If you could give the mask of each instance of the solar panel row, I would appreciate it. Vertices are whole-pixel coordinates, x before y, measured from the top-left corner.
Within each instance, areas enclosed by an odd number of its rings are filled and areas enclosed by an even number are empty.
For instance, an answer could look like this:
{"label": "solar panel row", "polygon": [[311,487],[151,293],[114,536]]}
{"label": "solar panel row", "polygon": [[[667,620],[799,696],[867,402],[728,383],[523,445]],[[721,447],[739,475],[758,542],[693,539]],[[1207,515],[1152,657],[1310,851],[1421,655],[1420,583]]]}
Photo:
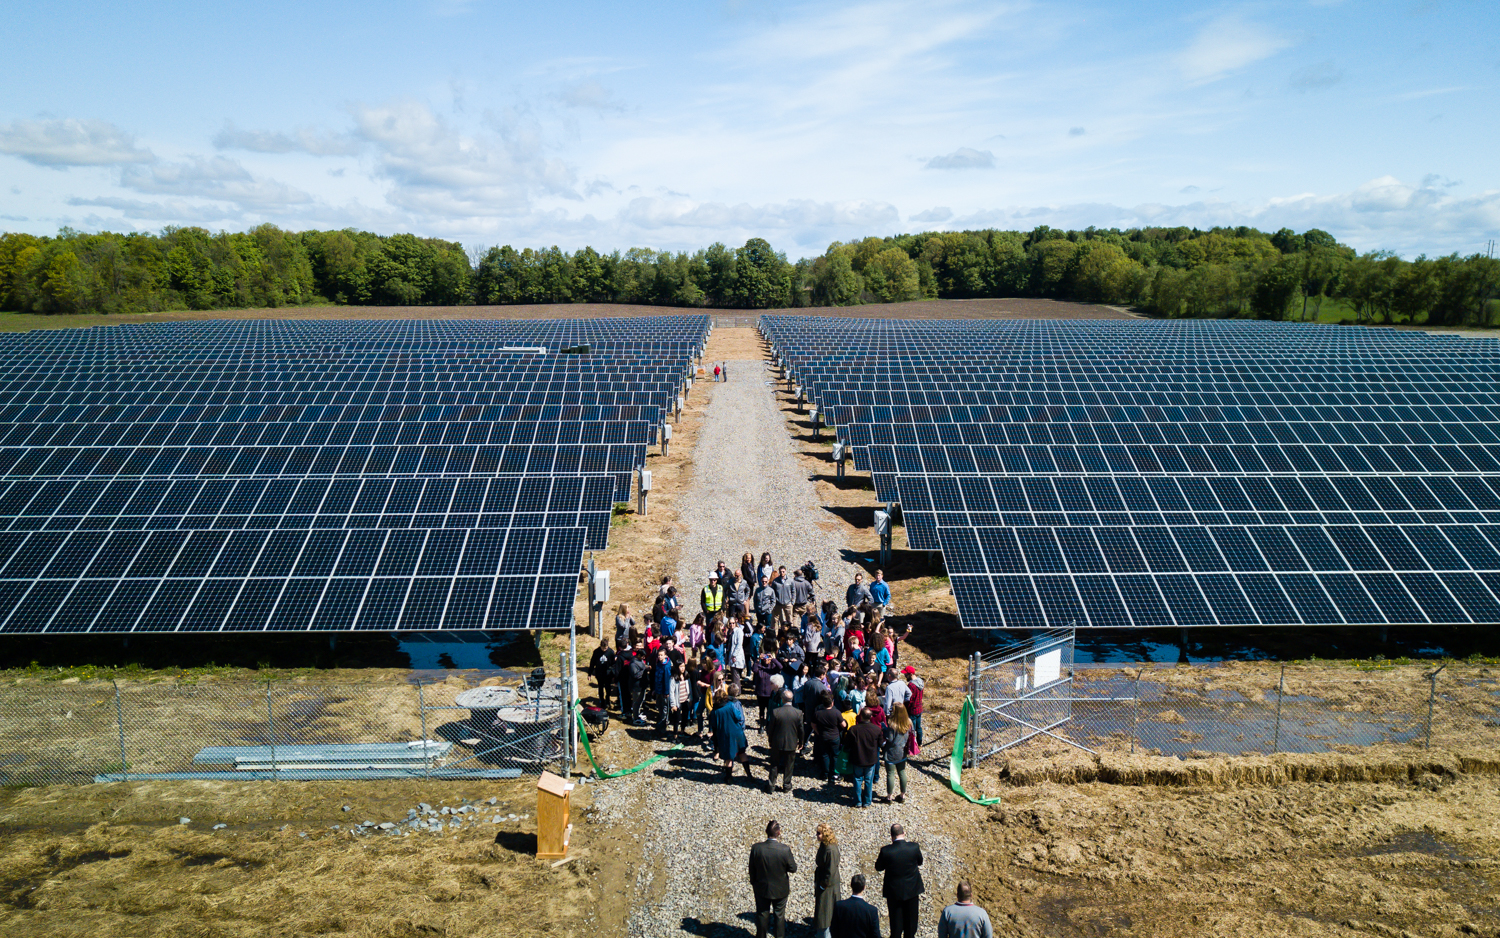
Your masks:
{"label": "solar panel row", "polygon": [[[630,497],[631,481],[708,334],[706,315],[632,320],[421,322],[200,322],[0,335],[0,633],[413,630],[563,628],[571,622],[582,551],[605,547],[614,503]],[[556,356],[562,345],[589,345],[589,354]],[[550,347],[546,353],[505,350],[504,346]]]}
{"label": "solar panel row", "polygon": [[1047,321],[931,322],[764,317],[762,327],[805,395],[851,448],[856,468],[870,470],[879,500],[899,504],[911,548],[942,551],[966,627],[1023,627],[1500,622],[1500,344],[1423,334],[1256,322]]}

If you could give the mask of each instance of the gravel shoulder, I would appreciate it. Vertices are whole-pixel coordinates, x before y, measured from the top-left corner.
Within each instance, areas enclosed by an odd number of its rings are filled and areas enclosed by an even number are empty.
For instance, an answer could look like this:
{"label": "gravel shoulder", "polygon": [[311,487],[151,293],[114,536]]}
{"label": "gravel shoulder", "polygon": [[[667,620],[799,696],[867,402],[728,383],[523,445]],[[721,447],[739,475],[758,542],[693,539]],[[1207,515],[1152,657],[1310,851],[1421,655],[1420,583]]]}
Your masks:
{"label": "gravel shoulder", "polygon": [[[827,795],[813,777],[811,759],[803,759],[793,794],[768,794],[764,765],[756,765],[752,782],[739,769],[732,783],[724,782],[718,765],[691,736],[682,749],[641,773],[591,786],[595,807],[590,821],[609,825],[638,857],[624,885],[631,899],[623,933],[633,937],[685,933],[708,936],[738,936],[753,928],[753,896],[745,874],[749,847],[763,836],[767,820],[778,819],[799,863],[788,905],[789,934],[811,913],[815,826],[827,821],[839,835],[844,886],[855,872],[865,872],[878,907],[880,880],[873,867],[879,848],[889,841],[889,824],[900,821],[925,852],[924,876],[932,899],[924,910],[923,935],[935,934],[936,902],[950,893],[956,880],[956,849],[944,829],[956,805],[936,774],[917,766],[908,769],[910,800],[905,804],[856,809],[848,783]],[[677,526],[675,576],[692,598],[718,559],[736,567],[743,551],[770,551],[777,562],[794,568],[810,557],[819,566],[821,591],[842,590],[857,569],[837,518],[822,510],[820,494],[799,460],[763,361],[719,354],[718,342],[744,339],[725,334],[749,330],[717,330],[704,359],[729,361],[729,382],[699,384],[694,391],[707,391],[706,411],[694,445],[691,483],[673,500]],[[751,756],[763,760],[767,753],[751,712]],[[629,730],[638,744],[650,744],[651,733]],[[642,747],[614,744],[622,759]]]}

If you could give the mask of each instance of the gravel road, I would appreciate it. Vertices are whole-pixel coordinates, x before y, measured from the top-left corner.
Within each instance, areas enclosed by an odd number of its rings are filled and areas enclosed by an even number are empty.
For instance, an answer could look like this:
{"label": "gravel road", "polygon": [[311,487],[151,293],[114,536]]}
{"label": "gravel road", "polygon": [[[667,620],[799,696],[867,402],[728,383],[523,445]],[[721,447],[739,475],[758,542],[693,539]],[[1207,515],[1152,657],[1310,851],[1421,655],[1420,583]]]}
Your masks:
{"label": "gravel road", "polygon": [[[836,830],[841,845],[843,890],[856,871],[869,877],[867,895],[886,916],[874,863],[879,848],[889,841],[888,825],[899,821],[924,850],[927,896],[920,935],[935,935],[938,909],[949,900],[956,880],[953,847],[941,832],[941,813],[951,801],[937,776],[909,766],[909,803],[856,810],[847,781],[833,795],[822,792],[809,758],[799,763],[796,790],[790,794],[767,793],[765,766],[756,764],[753,784],[739,768],[733,783],[723,783],[720,769],[694,740],[669,758],[636,775],[600,783],[595,795],[596,818],[635,838],[641,855],[626,934],[636,938],[689,934],[714,937],[754,934],[753,898],[746,876],[747,852],[772,817],[779,820],[799,865],[788,904],[789,936],[812,934],[803,921],[811,915],[816,824],[826,821]],[[821,592],[843,591],[856,569],[842,560],[843,540],[817,524],[826,514],[797,460],[762,361],[730,361],[731,382],[703,385],[712,396],[694,454],[694,481],[677,506],[682,525],[677,582],[687,587],[689,608],[696,608],[696,592],[720,558],[735,568],[743,551],[770,551],[777,562],[794,568],[810,557],[819,566]],[[753,757],[766,756],[752,709],[750,737]]]}
{"label": "gravel road", "polygon": [[711,396],[698,436],[694,457],[693,484],[675,507],[681,520],[678,566],[674,576],[686,609],[696,615],[698,593],[719,559],[737,572],[742,553],[751,551],[758,563],[761,552],[770,552],[776,563],[794,570],[811,558],[820,572],[819,593],[840,597],[858,568],[843,560],[844,541],[818,525],[837,520],[820,506],[814,486],[796,460],[784,418],[775,403],[769,367],[762,361],[730,361],[731,381],[701,383],[694,391],[708,391]]}

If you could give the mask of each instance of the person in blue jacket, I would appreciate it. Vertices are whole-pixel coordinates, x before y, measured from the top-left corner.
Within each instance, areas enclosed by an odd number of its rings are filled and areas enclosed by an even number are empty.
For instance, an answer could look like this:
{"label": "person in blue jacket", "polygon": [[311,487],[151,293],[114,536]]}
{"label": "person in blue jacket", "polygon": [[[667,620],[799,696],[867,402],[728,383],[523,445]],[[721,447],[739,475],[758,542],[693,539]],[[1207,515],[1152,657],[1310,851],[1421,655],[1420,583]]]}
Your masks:
{"label": "person in blue jacket", "polygon": [[874,580],[869,586],[869,593],[874,604],[878,607],[889,606],[891,599],[891,595],[888,584],[883,580],[883,570],[876,570],[874,574]]}
{"label": "person in blue jacket", "polygon": [[653,669],[653,694],[658,707],[657,730],[665,732],[670,708],[669,695],[671,688],[671,674],[673,662],[671,661],[665,648],[657,650],[656,662]]}
{"label": "person in blue jacket", "polygon": [[748,742],[745,732],[745,716],[738,699],[740,688],[731,684],[724,698],[715,708],[710,716],[710,726],[715,754],[724,764],[724,778],[727,782],[732,776],[733,767],[736,762],[744,766],[746,778],[753,778],[748,752]]}

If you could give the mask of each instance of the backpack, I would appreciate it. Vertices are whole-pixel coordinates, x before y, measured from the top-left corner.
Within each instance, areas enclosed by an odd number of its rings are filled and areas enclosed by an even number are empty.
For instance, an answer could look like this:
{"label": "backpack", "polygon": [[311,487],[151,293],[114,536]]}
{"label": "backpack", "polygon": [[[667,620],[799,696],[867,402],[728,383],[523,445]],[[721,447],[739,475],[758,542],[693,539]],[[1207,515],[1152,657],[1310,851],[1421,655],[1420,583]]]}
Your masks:
{"label": "backpack", "polygon": [[802,569],[805,578],[811,582],[816,582],[819,578],[819,573],[813,562],[809,560]]}

